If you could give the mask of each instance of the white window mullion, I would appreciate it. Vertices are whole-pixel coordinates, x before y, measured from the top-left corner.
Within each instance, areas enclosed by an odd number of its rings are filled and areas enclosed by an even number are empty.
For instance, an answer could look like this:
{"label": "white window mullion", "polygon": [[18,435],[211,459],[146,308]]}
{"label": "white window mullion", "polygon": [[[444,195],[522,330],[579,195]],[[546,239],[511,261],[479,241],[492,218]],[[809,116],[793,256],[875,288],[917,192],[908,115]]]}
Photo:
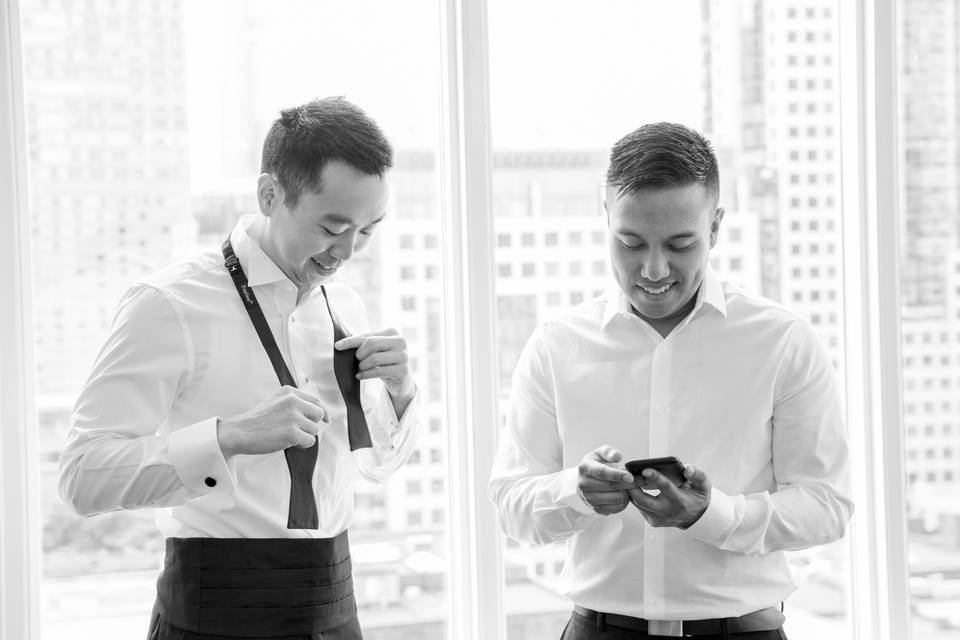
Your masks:
{"label": "white window mullion", "polygon": [[443,115],[440,173],[443,198],[444,270],[444,349],[442,357],[446,382],[450,476],[449,505],[451,524],[449,532],[451,617],[448,637],[460,640],[503,640],[506,635],[502,603],[503,572],[500,557],[500,537],[494,508],[485,494],[500,422],[498,409],[495,315],[493,225],[491,198],[491,155],[486,2],[482,0],[441,0],[442,86]]}
{"label": "white window mullion", "polygon": [[20,24],[17,0],[0,2],[0,271],[3,275],[3,302],[0,306],[0,640],[36,640],[40,639],[38,598],[39,594],[41,528],[39,510],[40,494],[37,464],[36,421],[33,378],[33,346],[27,181],[26,148]]}
{"label": "white window mullion", "polygon": [[853,579],[850,595],[855,639],[904,640],[910,638],[900,366],[898,206],[900,201],[897,79],[898,74],[896,0],[858,0],[840,3],[841,34],[843,159],[845,332],[845,384],[856,512],[849,540]]}

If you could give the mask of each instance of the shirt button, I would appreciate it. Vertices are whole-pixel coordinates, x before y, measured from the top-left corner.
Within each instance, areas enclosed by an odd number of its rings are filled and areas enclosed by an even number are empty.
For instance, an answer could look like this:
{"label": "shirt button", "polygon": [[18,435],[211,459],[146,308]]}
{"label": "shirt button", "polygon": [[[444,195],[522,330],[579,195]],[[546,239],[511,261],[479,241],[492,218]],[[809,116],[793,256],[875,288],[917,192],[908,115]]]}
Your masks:
{"label": "shirt button", "polygon": [[206,477],[204,483],[205,481],[206,486],[211,487],[211,488],[216,486],[217,482],[215,478],[211,477]]}

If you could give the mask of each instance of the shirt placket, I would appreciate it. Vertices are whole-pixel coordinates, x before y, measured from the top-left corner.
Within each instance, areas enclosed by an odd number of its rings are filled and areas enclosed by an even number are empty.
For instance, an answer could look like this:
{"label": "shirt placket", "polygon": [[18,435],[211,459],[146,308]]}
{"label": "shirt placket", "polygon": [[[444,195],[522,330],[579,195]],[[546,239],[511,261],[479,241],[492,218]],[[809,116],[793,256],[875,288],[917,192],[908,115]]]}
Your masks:
{"label": "shirt placket", "polygon": [[309,389],[313,381],[310,376],[311,372],[310,360],[306,342],[306,326],[299,311],[301,307],[296,307],[290,311],[288,318],[285,324],[287,328],[287,345],[292,365],[295,369],[293,373],[300,388]]}
{"label": "shirt placket", "polygon": [[[669,338],[664,340],[654,349],[651,368],[649,432],[649,456],[656,457],[669,455],[669,403],[671,379],[673,340]],[[646,525],[644,529],[644,538],[643,551],[644,555],[643,590],[645,598],[644,609],[648,619],[664,619],[666,612],[664,599],[666,570],[665,539],[662,529]]]}
{"label": "shirt placket", "polygon": [[309,369],[309,362],[303,358],[306,351],[304,347],[304,328],[297,312],[302,308],[291,303],[289,297],[291,293],[282,283],[274,287],[273,296],[273,302],[280,318],[280,327],[279,346],[293,378],[299,388],[305,388],[310,384]]}

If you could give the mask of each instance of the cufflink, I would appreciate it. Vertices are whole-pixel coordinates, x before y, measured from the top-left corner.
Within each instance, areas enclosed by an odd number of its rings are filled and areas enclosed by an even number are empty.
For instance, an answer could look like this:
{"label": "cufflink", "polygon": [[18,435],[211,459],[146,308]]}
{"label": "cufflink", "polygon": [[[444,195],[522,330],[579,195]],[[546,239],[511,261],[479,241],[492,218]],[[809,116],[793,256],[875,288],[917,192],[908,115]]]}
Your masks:
{"label": "cufflink", "polygon": [[211,487],[211,488],[216,486],[217,482],[215,478],[211,477],[206,477],[204,481],[206,485],[206,486]]}

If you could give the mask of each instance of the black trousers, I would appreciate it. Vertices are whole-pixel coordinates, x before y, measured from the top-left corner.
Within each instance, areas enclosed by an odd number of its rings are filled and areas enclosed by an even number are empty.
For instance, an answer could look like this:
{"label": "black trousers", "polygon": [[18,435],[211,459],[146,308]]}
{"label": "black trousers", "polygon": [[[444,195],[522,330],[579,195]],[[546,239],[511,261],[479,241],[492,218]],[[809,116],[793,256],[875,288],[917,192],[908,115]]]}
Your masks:
{"label": "black trousers", "polygon": [[[669,637],[648,634],[644,632],[607,624],[600,630],[596,622],[573,612],[561,636],[561,640],[674,640]],[[730,633],[726,639],[722,634],[693,636],[694,640],[788,640],[782,629],[777,630],[742,633]]]}

